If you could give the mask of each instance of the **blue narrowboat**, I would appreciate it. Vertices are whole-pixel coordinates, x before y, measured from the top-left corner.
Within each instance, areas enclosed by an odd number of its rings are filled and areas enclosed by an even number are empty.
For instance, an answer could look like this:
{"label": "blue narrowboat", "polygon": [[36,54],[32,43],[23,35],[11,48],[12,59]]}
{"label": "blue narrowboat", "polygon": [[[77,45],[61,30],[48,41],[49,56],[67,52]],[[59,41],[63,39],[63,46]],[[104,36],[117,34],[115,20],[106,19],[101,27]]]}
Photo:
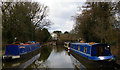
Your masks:
{"label": "blue narrowboat", "polygon": [[32,41],[33,42],[30,42],[25,44],[21,43],[23,44],[10,44],[6,45],[5,54],[3,57],[3,59],[12,58],[13,59],[17,58],[21,58],[22,55],[27,54],[35,50],[40,48],[40,44],[41,43],[37,42],[36,43]]}
{"label": "blue narrowboat", "polygon": [[111,61],[115,59],[114,56],[115,55],[112,55],[110,50],[110,46],[106,44],[98,43],[90,42],[92,43],[70,43],[70,44],[69,48],[70,46],[70,51],[72,51],[88,59],[88,60],[97,61],[103,60],[107,60]]}

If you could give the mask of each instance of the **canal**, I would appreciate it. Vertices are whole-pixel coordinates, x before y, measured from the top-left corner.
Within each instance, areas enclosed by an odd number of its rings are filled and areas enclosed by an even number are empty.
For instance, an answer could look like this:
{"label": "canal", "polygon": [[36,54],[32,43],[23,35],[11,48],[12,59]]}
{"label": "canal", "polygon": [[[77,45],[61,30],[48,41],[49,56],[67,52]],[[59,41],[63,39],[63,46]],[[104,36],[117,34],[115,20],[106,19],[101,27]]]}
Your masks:
{"label": "canal", "polygon": [[64,47],[61,45],[57,45],[59,46],[42,46],[39,52],[35,54],[27,56],[27,58],[21,59],[10,60],[4,61],[3,59],[2,64],[2,69],[6,69],[17,68],[23,69],[24,68],[25,70],[30,69],[36,69],[34,68],[41,69],[41,68],[48,69],[54,69],[58,68],[56,69],[60,68],[64,69],[68,68],[74,70],[91,70],[95,69],[100,70],[105,70],[103,69],[108,68],[112,70],[116,70],[115,66],[114,65],[114,64],[103,62],[99,62],[101,63],[97,62],[92,63],[86,62],[86,60],[85,59],[80,57],[76,54],[74,52],[70,52],[66,51]]}

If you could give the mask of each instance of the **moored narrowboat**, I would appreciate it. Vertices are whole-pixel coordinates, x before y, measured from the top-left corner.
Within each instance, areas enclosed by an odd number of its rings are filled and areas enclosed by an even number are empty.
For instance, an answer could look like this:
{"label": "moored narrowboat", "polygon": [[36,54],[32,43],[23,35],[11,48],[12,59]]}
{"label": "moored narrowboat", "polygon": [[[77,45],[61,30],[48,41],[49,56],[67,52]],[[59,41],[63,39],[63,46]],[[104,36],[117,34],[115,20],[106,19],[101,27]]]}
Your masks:
{"label": "moored narrowboat", "polygon": [[65,51],[66,49],[67,51],[70,45],[70,42],[64,42]]}
{"label": "moored narrowboat", "polygon": [[70,51],[72,51],[88,59],[88,60],[97,61],[105,60],[112,61],[115,59],[114,55],[112,55],[110,50],[110,46],[106,44],[98,43],[90,42],[92,43],[70,43],[70,47],[69,45],[70,49]]}
{"label": "moored narrowboat", "polygon": [[8,58],[12,59],[21,58],[21,56],[29,53],[34,51],[35,50],[39,49],[40,47],[40,43],[38,42],[35,43],[34,41],[30,41],[24,44],[22,43],[16,43],[18,44],[14,43],[16,44],[10,44],[6,45],[5,53],[3,57],[3,59],[10,59]]}

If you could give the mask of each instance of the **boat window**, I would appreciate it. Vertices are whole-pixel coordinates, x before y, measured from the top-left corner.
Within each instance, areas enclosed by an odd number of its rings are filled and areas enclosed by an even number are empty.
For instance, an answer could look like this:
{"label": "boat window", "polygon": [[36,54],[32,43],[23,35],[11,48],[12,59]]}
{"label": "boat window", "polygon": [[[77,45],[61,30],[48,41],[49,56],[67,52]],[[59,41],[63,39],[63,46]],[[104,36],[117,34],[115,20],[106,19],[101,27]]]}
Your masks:
{"label": "boat window", "polygon": [[80,51],[80,46],[78,46],[78,50]]}
{"label": "boat window", "polygon": [[96,56],[105,56],[105,45],[98,45],[100,46],[96,46]]}
{"label": "boat window", "polygon": [[87,47],[84,47],[84,53],[88,52],[87,51]]}

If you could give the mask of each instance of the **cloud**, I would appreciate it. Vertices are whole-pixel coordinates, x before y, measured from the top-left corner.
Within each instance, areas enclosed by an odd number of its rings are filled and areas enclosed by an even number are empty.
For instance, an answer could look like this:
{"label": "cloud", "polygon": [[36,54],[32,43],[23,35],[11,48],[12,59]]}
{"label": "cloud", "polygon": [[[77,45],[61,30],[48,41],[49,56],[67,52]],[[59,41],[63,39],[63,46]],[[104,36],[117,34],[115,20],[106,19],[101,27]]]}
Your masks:
{"label": "cloud", "polygon": [[79,1],[77,0],[78,1],[74,0],[39,0],[39,2],[48,6],[49,7],[49,11],[48,15],[50,20],[55,24],[51,25],[51,28],[49,28],[49,31],[52,32],[56,30],[61,30],[63,32],[72,30],[74,22],[73,21],[71,18],[72,15],[73,17],[76,13],[78,9],[77,7],[80,6],[82,6],[83,2],[82,3],[81,0],[79,0],[81,2],[77,2]]}
{"label": "cloud", "polygon": [[52,26],[52,30],[59,30],[63,31],[63,32],[72,30],[72,27],[74,23],[73,21],[66,21],[63,25],[62,23],[60,24],[56,24]]}

